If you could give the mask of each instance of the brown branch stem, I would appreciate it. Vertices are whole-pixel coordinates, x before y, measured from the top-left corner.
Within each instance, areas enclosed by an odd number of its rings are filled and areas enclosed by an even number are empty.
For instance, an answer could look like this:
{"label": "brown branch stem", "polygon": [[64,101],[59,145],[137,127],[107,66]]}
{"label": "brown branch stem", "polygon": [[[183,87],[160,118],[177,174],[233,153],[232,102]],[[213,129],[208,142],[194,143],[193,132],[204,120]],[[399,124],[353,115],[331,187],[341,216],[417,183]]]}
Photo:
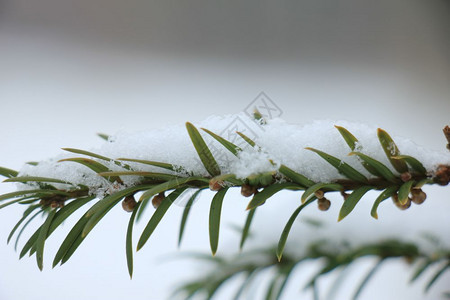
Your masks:
{"label": "brown branch stem", "polygon": [[447,140],[447,149],[450,150],[450,127],[447,125],[443,130],[443,132]]}

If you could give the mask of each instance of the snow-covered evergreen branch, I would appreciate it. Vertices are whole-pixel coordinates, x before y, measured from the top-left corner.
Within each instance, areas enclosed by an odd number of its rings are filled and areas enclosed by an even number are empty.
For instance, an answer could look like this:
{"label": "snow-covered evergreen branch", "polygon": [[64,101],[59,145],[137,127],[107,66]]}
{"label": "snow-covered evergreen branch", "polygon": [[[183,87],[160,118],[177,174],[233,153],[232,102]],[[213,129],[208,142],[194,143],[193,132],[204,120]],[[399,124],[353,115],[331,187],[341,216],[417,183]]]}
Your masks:
{"label": "snow-covered evergreen branch", "polygon": [[[37,214],[47,214],[45,221],[26,242],[20,253],[21,258],[27,253],[36,254],[37,264],[42,270],[45,241],[62,223],[76,211],[98,199],[76,223],[62,243],[53,262],[53,266],[66,263],[90,232],[112,208],[121,202],[124,210],[131,213],[126,239],[128,268],[131,276],[133,267],[132,231],[135,221],[142,218],[150,201],[156,209],[151,216],[137,243],[137,251],[144,246],[172,204],[180,197],[194,191],[185,209],[180,228],[179,242],[181,241],[190,206],[201,191],[208,188],[216,192],[212,200],[209,221],[211,251],[214,255],[218,247],[221,209],[226,193],[230,188],[239,187],[244,197],[251,197],[247,208],[248,216],[242,233],[241,249],[245,244],[255,211],[275,194],[283,190],[302,191],[301,202],[288,221],[278,243],[277,256],[281,260],[291,226],[303,208],[315,202],[320,210],[327,210],[332,203],[326,198],[327,193],[340,192],[345,200],[339,213],[338,220],[345,218],[369,190],[378,190],[380,195],[374,200],[371,216],[377,218],[377,208],[385,199],[392,198],[395,205],[404,211],[413,203],[420,204],[427,198],[421,187],[431,184],[447,185],[450,180],[450,155],[426,150],[405,139],[394,141],[388,133],[381,129],[372,129],[365,125],[340,122],[334,127],[332,122],[318,122],[303,127],[287,124],[281,120],[264,120],[256,113],[254,119],[241,115],[211,118],[196,126],[187,122],[185,128],[171,127],[149,133],[125,134],[110,137],[102,135],[106,142],[98,152],[64,147],[67,154],[45,161],[28,163],[20,172],[5,168],[0,168],[0,174],[9,178],[4,181],[20,183],[18,191],[0,195],[0,201],[11,200],[2,204],[0,208],[17,203],[29,205],[22,217],[12,231],[8,240],[22,227],[21,232]],[[243,123],[249,132],[237,132],[237,139],[225,139],[227,131],[233,131],[229,125],[237,120]],[[252,130],[257,131],[255,137],[248,136]]]}

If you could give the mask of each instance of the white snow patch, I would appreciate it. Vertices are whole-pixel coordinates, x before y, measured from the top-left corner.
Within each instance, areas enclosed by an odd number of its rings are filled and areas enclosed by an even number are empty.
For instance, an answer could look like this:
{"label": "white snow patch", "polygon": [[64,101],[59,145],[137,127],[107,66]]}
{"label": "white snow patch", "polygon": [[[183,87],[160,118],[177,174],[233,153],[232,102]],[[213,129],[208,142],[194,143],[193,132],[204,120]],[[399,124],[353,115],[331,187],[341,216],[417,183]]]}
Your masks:
{"label": "white snow patch", "polygon": [[[212,116],[201,122],[194,124],[199,130],[211,150],[219,165],[222,173],[233,173],[240,178],[244,178],[252,174],[273,171],[283,164],[315,181],[329,182],[343,177],[330,165],[315,153],[304,148],[313,147],[339,158],[367,176],[371,176],[362,166],[357,157],[348,155],[350,149],[333,125],[340,125],[349,130],[359,141],[358,146],[360,151],[382,162],[394,172],[379,143],[377,136],[377,127],[354,122],[323,120],[302,126],[288,123],[281,119],[268,120],[267,125],[261,126],[245,114],[240,114],[221,116]],[[91,149],[90,151],[113,159],[122,158],[129,158],[163,162],[183,167],[186,172],[178,172],[181,177],[190,173],[199,176],[208,176],[190,139],[184,124],[180,124],[154,130],[131,133],[119,132],[113,136],[98,149]],[[88,185],[94,193],[106,191],[111,188],[118,189],[136,184],[141,178],[137,176],[122,176],[124,184],[120,186],[115,186],[86,167],[74,162],[57,162],[62,159],[72,157],[84,157],[73,153],[65,152],[58,156],[41,162],[36,166],[25,165],[20,172],[20,176],[37,176],[61,179],[76,184]],[[427,150],[404,138],[392,136],[402,154],[410,155],[422,162],[427,170],[434,170],[438,164],[450,164],[450,153],[444,149],[440,152]],[[231,141],[243,149],[237,157],[232,154],[219,143],[200,128],[205,128]],[[174,173],[165,169],[138,163],[128,163],[134,170],[165,173]],[[251,147],[234,132],[239,130],[255,140],[257,147]],[[115,171],[124,170],[112,162],[107,162],[95,159]],[[274,164],[269,163],[270,158]]]}
{"label": "white snow patch", "polygon": [[272,171],[276,171],[280,168],[278,164],[273,164],[270,162],[271,156],[257,147],[255,148],[251,148],[251,150],[243,151],[238,154],[238,160],[235,160],[231,165],[231,173],[235,174],[237,178],[245,178],[252,174],[259,174],[265,172]]}

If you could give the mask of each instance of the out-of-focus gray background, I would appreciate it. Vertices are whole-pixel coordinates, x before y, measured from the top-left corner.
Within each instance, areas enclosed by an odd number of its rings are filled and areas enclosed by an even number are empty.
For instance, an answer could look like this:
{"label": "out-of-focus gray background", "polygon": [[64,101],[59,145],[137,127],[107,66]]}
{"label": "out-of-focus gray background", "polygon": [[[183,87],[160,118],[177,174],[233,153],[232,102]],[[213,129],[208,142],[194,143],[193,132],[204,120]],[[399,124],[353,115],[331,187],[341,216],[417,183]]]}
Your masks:
{"label": "out-of-focus gray background", "polygon": [[[315,0],[283,1],[112,1],[2,0],[0,4],[0,106],[2,125],[0,129],[0,165],[18,170],[25,161],[45,159],[58,153],[61,147],[91,148],[100,144],[94,133],[156,128],[172,123],[201,120],[212,114],[241,112],[262,90],[283,110],[283,118],[292,123],[306,123],[316,119],[344,119],[376,124],[395,134],[413,138],[416,142],[439,150],[445,145],[440,129],[450,121],[450,2],[446,0],[319,1]],[[61,268],[50,270],[51,259],[65,233],[56,234],[49,242],[44,273],[38,272],[33,259],[19,261],[11,246],[1,246],[0,299],[122,299],[126,297],[137,299],[165,299],[176,281],[196,273],[187,262],[164,262],[163,255],[176,253],[176,236],[181,210],[174,211],[136,259],[136,273],[133,281],[128,280],[125,266],[124,239],[127,216],[118,209],[99,226],[69,263]],[[407,290],[407,268],[400,265],[383,275],[396,274],[389,280],[379,280],[364,294],[364,299],[424,299],[420,286]],[[446,196],[445,189],[434,188],[429,192],[433,202],[411,212],[388,214],[387,219],[403,218],[413,226],[437,220]],[[184,249],[208,250],[206,226],[209,197],[204,197],[198,202],[197,217],[191,217]],[[4,240],[22,212],[18,207],[0,211],[2,225],[0,240]],[[243,202],[241,207],[227,213],[223,223],[243,223]],[[233,231],[222,235],[223,253],[236,251]],[[278,228],[266,239],[273,244],[289,213],[279,208]],[[447,275],[428,299],[435,299],[450,281]],[[401,277],[395,296],[382,285],[391,283]],[[1,184],[0,192],[13,191],[14,185]],[[376,231],[378,223],[369,223]]]}

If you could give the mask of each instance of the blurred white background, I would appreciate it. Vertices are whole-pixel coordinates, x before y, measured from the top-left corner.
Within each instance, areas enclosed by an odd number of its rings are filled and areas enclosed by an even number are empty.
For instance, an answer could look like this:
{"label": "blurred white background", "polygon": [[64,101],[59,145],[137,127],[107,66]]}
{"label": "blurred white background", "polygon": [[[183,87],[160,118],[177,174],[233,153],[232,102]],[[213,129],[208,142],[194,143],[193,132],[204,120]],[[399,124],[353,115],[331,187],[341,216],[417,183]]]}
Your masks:
{"label": "blurred white background", "polygon": [[[375,124],[394,134],[408,137],[432,149],[442,149],[445,143],[441,130],[450,120],[450,2],[446,0],[319,1],[315,0],[281,1],[187,1],[114,1],[2,0],[0,4],[0,106],[2,125],[0,129],[0,165],[19,170],[24,162],[44,159],[59,153],[61,147],[90,148],[100,145],[96,132],[111,133],[156,128],[172,123],[201,120],[210,115],[241,112],[262,90],[283,110],[283,118],[290,122],[303,124],[316,119],[343,119]],[[178,227],[182,209],[173,209],[158,228],[146,247],[136,255],[134,280],[130,281],[126,269],[124,242],[128,216],[118,206],[94,231],[66,265],[51,270],[51,259],[76,217],[48,240],[44,272],[38,272],[34,258],[19,260],[11,245],[0,247],[0,299],[10,300],[67,299],[166,299],[177,283],[199,273],[192,261],[166,259],[175,256]],[[356,215],[335,226],[364,227],[364,232],[394,231],[392,224],[403,234],[408,227],[413,233],[427,228],[445,239],[448,234],[448,188],[427,188],[430,199],[422,206],[401,213],[389,204],[382,208],[378,222],[369,219],[370,200],[356,209]],[[363,295],[363,299],[437,299],[449,285],[450,275],[443,276],[429,296],[422,295],[423,282],[412,287],[406,285],[411,272],[403,263],[394,263],[381,271]],[[261,211],[254,224],[268,244],[275,243],[292,209],[298,204],[298,195],[287,194],[276,198]],[[210,197],[204,194],[192,211],[182,249],[208,251],[207,220]],[[225,201],[223,224],[243,224],[245,203],[236,193]],[[1,224],[0,241],[4,241],[21,214],[22,208],[12,207],[0,211]],[[237,235],[231,230],[223,230],[218,254],[237,253]],[[14,191],[14,184],[0,184],[0,193]],[[323,218],[335,221],[336,205]],[[299,288],[294,285],[288,297],[296,297]],[[310,210],[311,216],[317,216],[317,210]],[[349,284],[349,295],[355,284]],[[272,224],[264,224],[269,216]]]}

